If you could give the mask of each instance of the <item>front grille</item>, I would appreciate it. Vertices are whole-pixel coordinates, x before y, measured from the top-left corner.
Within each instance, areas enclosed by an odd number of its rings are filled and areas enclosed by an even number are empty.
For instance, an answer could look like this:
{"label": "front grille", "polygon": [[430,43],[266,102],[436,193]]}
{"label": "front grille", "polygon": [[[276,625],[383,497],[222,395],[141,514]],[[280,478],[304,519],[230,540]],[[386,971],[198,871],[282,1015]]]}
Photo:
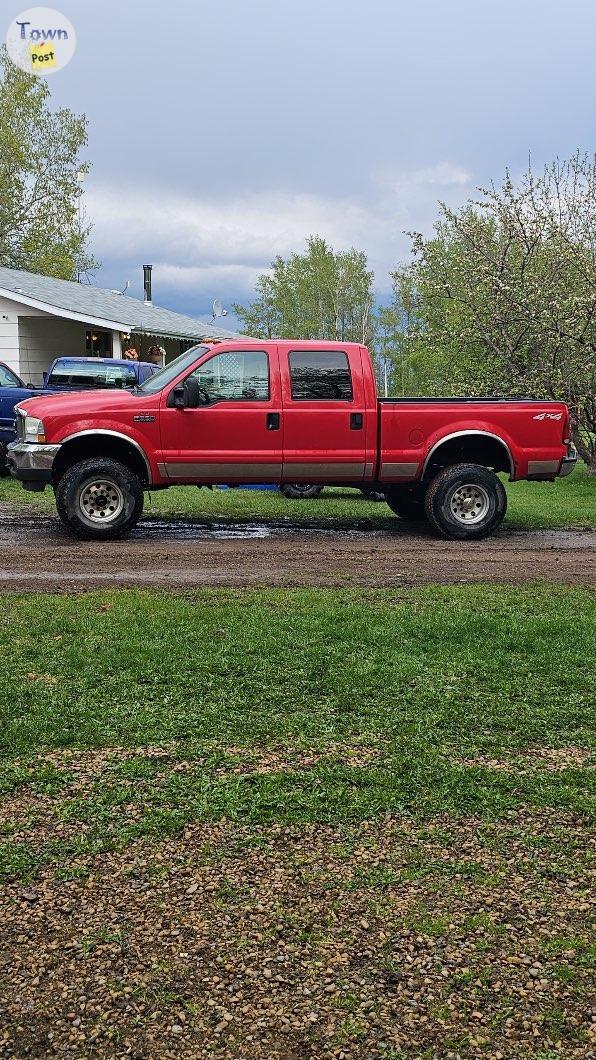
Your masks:
{"label": "front grille", "polygon": [[25,437],[25,414],[18,409],[16,411],[16,437],[17,441],[24,441]]}

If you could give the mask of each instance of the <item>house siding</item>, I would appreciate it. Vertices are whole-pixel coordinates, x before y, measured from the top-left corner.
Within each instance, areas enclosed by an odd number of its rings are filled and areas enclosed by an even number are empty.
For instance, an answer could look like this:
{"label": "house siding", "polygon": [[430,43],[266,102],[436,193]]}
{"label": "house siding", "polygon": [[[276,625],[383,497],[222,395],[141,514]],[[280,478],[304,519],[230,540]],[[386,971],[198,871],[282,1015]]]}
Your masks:
{"label": "house siding", "polygon": [[80,323],[48,316],[37,317],[31,316],[20,316],[18,323],[18,339],[20,350],[20,376],[37,385],[41,385],[43,381],[43,372],[47,370],[55,358],[62,356],[86,356],[86,325]]}
{"label": "house siding", "polygon": [[18,319],[14,304],[5,299],[0,298],[0,360],[6,364],[20,375],[19,340]]}

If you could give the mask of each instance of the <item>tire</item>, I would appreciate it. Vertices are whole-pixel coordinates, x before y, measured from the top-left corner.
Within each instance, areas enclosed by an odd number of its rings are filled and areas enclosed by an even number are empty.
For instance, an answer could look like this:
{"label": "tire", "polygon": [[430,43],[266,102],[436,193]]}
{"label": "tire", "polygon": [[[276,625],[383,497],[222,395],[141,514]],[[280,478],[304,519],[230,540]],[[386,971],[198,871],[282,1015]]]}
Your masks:
{"label": "tire", "polygon": [[413,522],[425,521],[426,517],[424,502],[425,496],[425,487],[418,484],[410,486],[399,486],[385,490],[385,499],[390,509],[404,521]]}
{"label": "tire", "polygon": [[361,492],[365,499],[376,502],[380,502],[385,500],[385,495],[383,492],[379,491],[369,488],[362,488]]}
{"label": "tire", "polygon": [[323,490],[323,486],[319,485],[303,484],[285,484],[280,487],[280,491],[286,498],[293,499],[312,499],[318,497]]}
{"label": "tire", "polygon": [[501,524],[507,509],[507,497],[503,485],[495,473],[480,465],[461,463],[443,469],[431,482],[426,493],[425,508],[428,519],[434,530],[443,537],[454,540],[479,540],[492,534]]}
{"label": "tire", "polygon": [[0,441],[0,477],[6,477],[10,475],[10,472],[7,459],[7,447],[6,443]]}
{"label": "tire", "polygon": [[114,540],[126,536],[136,525],[143,509],[144,498],[142,486],[137,474],[125,465],[112,459],[90,458],[75,464],[66,471],[55,488],[56,504],[59,517],[67,528],[78,537],[87,540]]}

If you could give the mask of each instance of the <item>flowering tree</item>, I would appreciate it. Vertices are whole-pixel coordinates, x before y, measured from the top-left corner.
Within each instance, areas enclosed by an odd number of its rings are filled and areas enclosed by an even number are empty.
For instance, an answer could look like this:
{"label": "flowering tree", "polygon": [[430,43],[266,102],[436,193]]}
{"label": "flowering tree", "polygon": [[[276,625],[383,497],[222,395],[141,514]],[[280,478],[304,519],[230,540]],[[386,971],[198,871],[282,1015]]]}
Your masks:
{"label": "flowering tree", "polygon": [[[412,369],[424,388],[444,393],[498,392],[513,396],[531,395],[567,401],[571,410],[574,442],[593,474],[596,470],[596,157],[576,153],[570,160],[553,162],[537,175],[530,169],[517,184],[508,174],[502,184],[480,191],[480,198],[456,212],[441,205],[441,216],[432,239],[413,235],[413,263],[394,275],[395,306],[398,312],[404,291],[408,293],[409,323],[402,338]],[[412,286],[416,291],[412,314]]]}

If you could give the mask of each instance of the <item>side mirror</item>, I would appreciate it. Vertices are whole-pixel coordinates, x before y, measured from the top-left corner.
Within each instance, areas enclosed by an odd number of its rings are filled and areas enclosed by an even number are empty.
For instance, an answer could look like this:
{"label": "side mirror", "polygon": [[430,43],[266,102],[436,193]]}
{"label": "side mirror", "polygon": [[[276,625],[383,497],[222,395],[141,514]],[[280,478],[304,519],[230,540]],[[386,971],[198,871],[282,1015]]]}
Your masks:
{"label": "side mirror", "polygon": [[168,403],[179,409],[194,408],[209,404],[208,396],[195,378],[189,377],[182,383],[177,385],[171,393]]}
{"label": "side mirror", "polygon": [[184,384],[179,384],[172,390],[172,402],[174,407],[178,409],[185,409],[185,391]]}
{"label": "side mirror", "polygon": [[185,381],[183,385],[184,393],[184,406],[187,408],[196,408],[204,403],[201,399],[201,389],[198,382],[194,377],[190,376]]}

